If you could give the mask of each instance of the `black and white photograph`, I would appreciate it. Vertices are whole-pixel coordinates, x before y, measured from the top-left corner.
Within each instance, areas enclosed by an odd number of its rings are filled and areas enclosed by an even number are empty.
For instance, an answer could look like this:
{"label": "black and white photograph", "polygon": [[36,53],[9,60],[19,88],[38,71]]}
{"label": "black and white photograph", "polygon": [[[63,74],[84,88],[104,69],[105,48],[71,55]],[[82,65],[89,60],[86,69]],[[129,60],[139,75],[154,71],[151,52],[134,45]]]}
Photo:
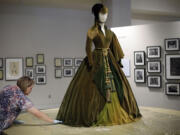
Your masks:
{"label": "black and white photograph", "polygon": [[166,54],[165,57],[165,71],[166,79],[170,79],[174,80],[172,79],[178,79],[179,81],[180,77],[180,55],[176,55]]}
{"label": "black and white photograph", "polygon": [[60,69],[55,69],[55,78],[62,78],[62,70]]}
{"label": "black and white photograph", "polygon": [[54,58],[54,63],[55,67],[61,67],[62,65],[62,58]]}
{"label": "black and white photograph", "polygon": [[166,87],[165,85],[166,89],[165,87],[165,92],[167,95],[171,95],[178,96],[180,95],[180,84],[178,83],[166,83]]}
{"label": "black and white photograph", "polygon": [[38,74],[42,74],[46,73],[46,66],[44,65],[36,65],[36,73]]}
{"label": "black and white photograph", "polygon": [[32,80],[34,77],[34,69],[32,68],[26,68],[25,71],[25,75],[30,77]]}
{"label": "black and white photograph", "polygon": [[64,58],[63,60],[63,64],[65,67],[69,67],[73,66],[73,59],[71,58]]}
{"label": "black and white photograph", "polygon": [[145,69],[141,68],[135,68],[134,71],[134,81],[137,83],[145,83]]}
{"label": "black and white photograph", "polygon": [[147,46],[147,58],[160,58],[161,56],[161,47],[159,46]]}
{"label": "black and white photograph", "polygon": [[148,61],[147,64],[147,69],[148,73],[160,73],[161,71],[161,62],[159,61]]}
{"label": "black and white photograph", "polygon": [[63,71],[63,76],[66,77],[72,77],[73,75],[73,68],[64,68]]}
{"label": "black and white photograph", "polygon": [[83,58],[75,58],[74,60],[74,64],[76,67],[80,66],[80,65],[83,60]]}
{"label": "black and white photograph", "polygon": [[3,68],[3,58],[0,58],[0,68]]}
{"label": "black and white photograph", "polygon": [[134,65],[137,66],[145,65],[145,52],[143,51],[135,51],[134,54]]}
{"label": "black and white photograph", "polygon": [[5,65],[5,70],[6,68],[5,73],[5,77],[7,81],[11,81],[16,80],[23,76],[23,58],[6,58]]}
{"label": "black and white photograph", "polygon": [[41,85],[46,84],[46,76],[44,75],[40,75],[36,76],[36,83],[37,85]]}
{"label": "black and white photograph", "polygon": [[179,51],[180,49],[179,42],[179,38],[168,38],[170,39],[165,39],[165,50],[168,51]]}
{"label": "black and white photograph", "polygon": [[161,86],[161,76],[158,75],[150,76],[151,75],[147,76],[147,81],[149,89],[150,88],[160,88]]}

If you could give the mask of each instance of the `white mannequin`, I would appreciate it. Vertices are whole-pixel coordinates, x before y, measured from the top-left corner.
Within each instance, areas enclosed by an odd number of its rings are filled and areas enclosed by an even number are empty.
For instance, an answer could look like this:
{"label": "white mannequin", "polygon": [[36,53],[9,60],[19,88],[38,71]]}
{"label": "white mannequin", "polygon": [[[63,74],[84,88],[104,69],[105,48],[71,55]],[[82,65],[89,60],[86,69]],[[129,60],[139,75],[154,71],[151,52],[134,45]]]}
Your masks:
{"label": "white mannequin", "polygon": [[104,14],[100,12],[99,15],[99,24],[101,27],[101,29],[104,35],[106,36],[105,31],[105,27],[104,26],[107,19],[108,13],[104,13]]}

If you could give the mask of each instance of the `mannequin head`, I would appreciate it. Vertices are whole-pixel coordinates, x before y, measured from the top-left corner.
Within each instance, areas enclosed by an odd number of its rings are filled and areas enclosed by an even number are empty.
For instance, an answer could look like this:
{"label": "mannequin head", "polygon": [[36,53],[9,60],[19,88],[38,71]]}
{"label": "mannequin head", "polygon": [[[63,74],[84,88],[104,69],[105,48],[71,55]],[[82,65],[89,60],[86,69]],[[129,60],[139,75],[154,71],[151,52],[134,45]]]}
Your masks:
{"label": "mannequin head", "polygon": [[106,22],[108,14],[108,11],[107,6],[106,8],[103,4],[99,3],[97,4],[95,4],[92,8],[92,13],[94,14],[95,18],[95,22],[103,23]]}
{"label": "mannequin head", "polygon": [[104,14],[100,12],[99,15],[99,22],[101,23],[105,23],[107,19],[108,13],[106,13]]}

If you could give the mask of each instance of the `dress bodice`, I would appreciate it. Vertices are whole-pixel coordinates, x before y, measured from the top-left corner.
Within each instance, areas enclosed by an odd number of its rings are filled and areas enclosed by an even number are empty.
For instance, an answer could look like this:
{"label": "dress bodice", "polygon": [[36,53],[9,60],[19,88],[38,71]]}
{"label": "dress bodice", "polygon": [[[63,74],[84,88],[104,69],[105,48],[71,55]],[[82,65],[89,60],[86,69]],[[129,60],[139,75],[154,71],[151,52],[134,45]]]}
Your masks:
{"label": "dress bodice", "polygon": [[110,46],[111,41],[112,39],[113,33],[109,30],[106,28],[105,29],[105,36],[103,33],[100,28],[99,26],[96,31],[96,33],[93,38],[94,39],[92,39],[95,46],[95,50],[97,48],[109,48]]}
{"label": "dress bodice", "polygon": [[123,59],[124,54],[121,48],[117,38],[115,34],[109,29],[107,29],[106,25],[105,28],[105,36],[101,29],[100,25],[99,25],[96,23],[93,27],[88,30],[86,44],[86,51],[88,59],[89,64],[92,65],[93,65],[92,43],[94,43],[95,49],[103,49],[105,48],[111,51],[116,60],[119,61],[122,57]]}

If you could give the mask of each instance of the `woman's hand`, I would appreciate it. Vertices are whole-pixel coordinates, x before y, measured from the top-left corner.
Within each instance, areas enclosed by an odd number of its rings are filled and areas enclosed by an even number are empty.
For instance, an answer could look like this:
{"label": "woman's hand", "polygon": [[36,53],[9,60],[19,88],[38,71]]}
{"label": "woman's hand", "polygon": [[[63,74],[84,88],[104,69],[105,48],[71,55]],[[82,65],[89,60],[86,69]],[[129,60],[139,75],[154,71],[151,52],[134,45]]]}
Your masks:
{"label": "woman's hand", "polygon": [[62,124],[64,122],[57,120],[53,120],[53,123],[56,124]]}

